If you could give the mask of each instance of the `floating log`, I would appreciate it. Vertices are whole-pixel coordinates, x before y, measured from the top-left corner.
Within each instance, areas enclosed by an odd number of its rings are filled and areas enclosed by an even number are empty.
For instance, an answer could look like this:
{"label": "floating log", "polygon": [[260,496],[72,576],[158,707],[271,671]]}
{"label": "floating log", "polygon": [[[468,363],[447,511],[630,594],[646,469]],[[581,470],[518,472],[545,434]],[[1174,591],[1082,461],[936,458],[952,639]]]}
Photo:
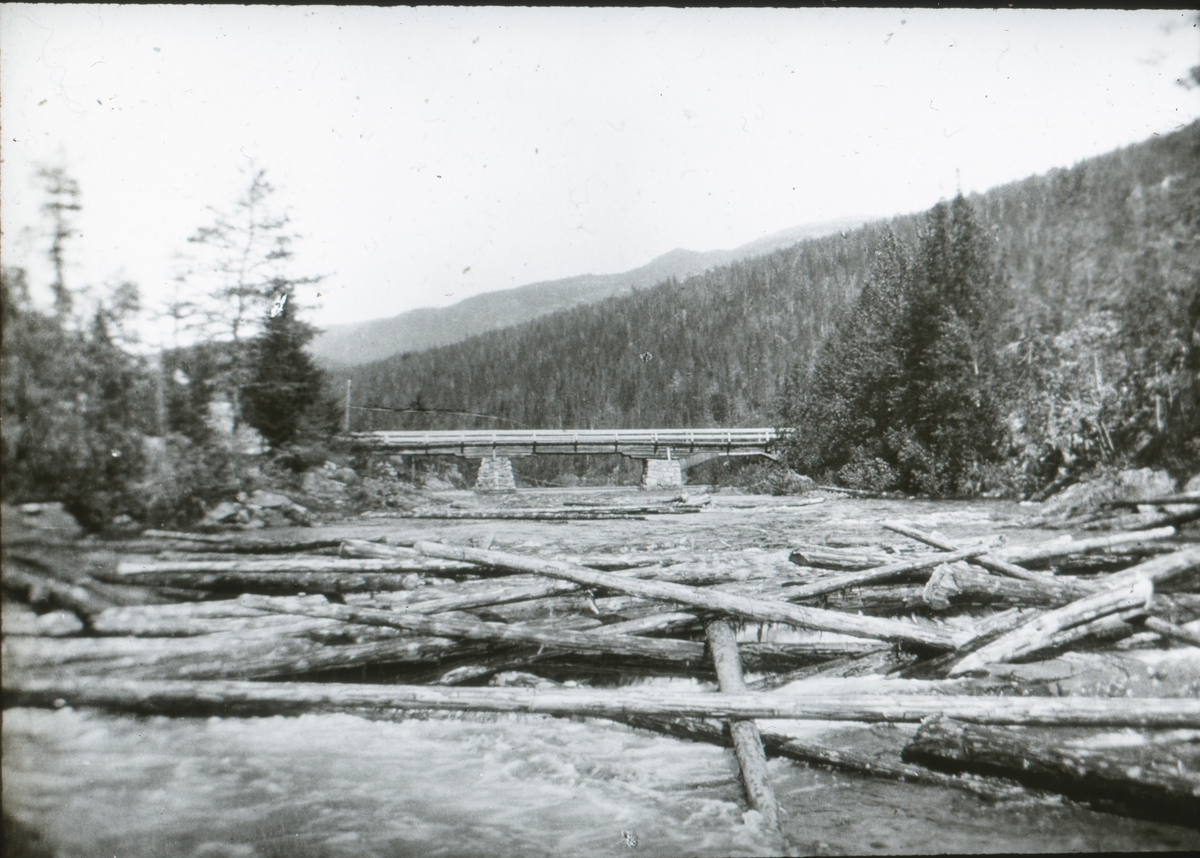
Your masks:
{"label": "floating log", "polygon": [[[743,786],[750,806],[762,814],[766,826],[786,841],[780,825],[780,812],[777,798],[768,781],[766,769],[766,757],[758,729],[753,720],[729,721],[729,728],[742,777]],[[706,632],[710,651],[721,692],[728,694],[745,694],[746,688],[736,638],[728,623],[721,619],[713,619],[706,624]]]}
{"label": "floating log", "polygon": [[[213,552],[226,552],[256,554],[288,553],[338,547],[343,540],[327,538],[315,539],[311,538],[303,539],[291,535],[271,537],[248,537],[238,534],[208,534],[155,530],[146,530],[141,533],[142,538],[197,544],[197,550]],[[122,543],[114,543],[113,548],[120,548]]]}
{"label": "floating log", "polygon": [[334,594],[406,590],[420,586],[420,576],[415,573],[278,572],[266,571],[209,572],[205,571],[126,571],[118,573],[120,578],[151,587],[186,588],[193,590],[232,593],[323,593]]}
{"label": "floating log", "polygon": [[4,706],[54,706],[60,699],[68,705],[113,708],[149,714],[293,715],[311,711],[348,711],[359,707],[467,711],[492,711],[610,718],[637,715],[731,719],[787,719],[917,723],[936,714],[977,724],[1162,728],[1200,728],[1200,700],[1182,698],[974,697],[907,695],[813,695],[793,699],[775,694],[730,694],[652,689],[581,689],[538,691],[520,688],[457,688],[373,684],[219,681],[144,681],[91,677],[79,680],[17,676],[5,682]]}
{"label": "floating log", "polygon": [[1010,778],[1031,787],[1061,793],[1072,799],[1093,803],[1104,809],[1116,808],[1135,815],[1192,827],[1200,827],[1200,747],[1183,742],[1164,744],[1143,736],[1141,743],[1122,747],[1110,743],[1089,747],[1085,742],[1066,744],[1060,736],[964,724],[947,719],[936,719],[923,724],[903,752],[903,759],[948,772],[966,772]]}
{"label": "floating log", "polygon": [[[954,604],[1003,604],[1007,606],[1040,607],[1045,606],[1058,607],[1080,597],[1080,589],[1065,582],[1061,585],[1051,576],[1047,582],[1034,583],[1024,579],[1003,577],[978,570],[964,563],[954,563],[941,566],[935,569],[923,591],[923,600],[935,610],[945,610]],[[1094,588],[1082,589],[1083,596],[1095,593]]]}
{"label": "floating log", "polygon": [[1139,577],[1126,584],[1093,595],[1044,614],[968,655],[949,670],[952,677],[983,669],[985,664],[1010,662],[1048,648],[1056,633],[1112,613],[1146,605],[1154,594],[1152,581]]}
{"label": "floating log", "polygon": [[592,633],[605,634],[629,634],[634,635],[652,632],[676,632],[684,630],[696,624],[699,619],[695,614],[670,610],[631,620],[604,625],[592,630]]}
{"label": "floating log", "polygon": [[118,564],[115,577],[109,580],[137,581],[138,577],[154,573],[323,573],[354,574],[419,572],[456,573],[474,569],[469,564],[459,563],[430,562],[427,558],[346,559],[329,557],[283,557],[269,560],[191,561],[123,561]]}
{"label": "floating log", "polygon": [[[1028,570],[1011,561],[985,553],[970,559],[971,563],[1012,578],[1020,579],[1041,587],[1056,598],[1060,598],[1060,594],[1070,591],[1075,599],[1086,595],[1096,589],[1084,582],[1064,581]],[[931,534],[928,534],[895,522],[884,522],[883,526],[888,529],[946,551],[958,551],[960,546]]]}
{"label": "floating log", "polygon": [[852,497],[867,499],[876,499],[888,497],[886,493],[875,492],[866,490],[853,489],[826,485],[816,485],[815,488],[822,491],[828,491],[848,495]]}
{"label": "floating log", "polygon": [[389,607],[396,611],[411,613],[427,614],[501,606],[533,600],[545,601],[550,597],[558,597],[580,590],[578,586],[567,582],[542,580],[524,584],[504,586],[501,582],[489,581],[491,590],[474,589],[470,592],[459,593],[453,592],[443,597],[402,603],[392,603]]}
{"label": "floating log", "polygon": [[820,581],[796,587],[789,591],[788,600],[797,600],[827,594],[850,587],[867,585],[919,572],[939,566],[944,563],[973,558],[987,553],[990,549],[984,545],[945,554],[931,554],[910,560],[878,566],[867,570],[836,576]]}
{"label": "floating log", "polygon": [[829,569],[840,571],[859,571],[879,567],[895,559],[895,555],[889,555],[882,552],[855,552],[818,545],[803,544],[794,547],[788,557],[789,561],[795,564],[812,568]]}
{"label": "floating log", "polygon": [[32,604],[50,604],[73,611],[84,619],[116,605],[114,601],[104,597],[81,585],[68,583],[46,574],[24,567],[12,558],[6,557],[3,562],[2,581],[4,589],[20,594]]}
{"label": "floating log", "polygon": [[772,673],[747,683],[747,689],[755,691],[769,691],[797,681],[818,676],[841,676],[883,672],[889,667],[896,665],[899,660],[891,647],[881,647],[864,654],[840,657],[826,662],[807,666],[783,673]]}
{"label": "floating log", "polygon": [[1101,506],[1108,507],[1129,507],[1136,508],[1143,505],[1152,506],[1157,506],[1183,504],[1200,504],[1200,492],[1191,492],[1165,496],[1158,496],[1145,499],[1121,499],[1106,501]]}
{"label": "floating log", "polygon": [[[954,775],[849,749],[835,749],[802,741],[786,734],[760,728],[763,744],[772,754],[815,765],[877,778],[913,783],[923,783],[962,790],[989,800],[1013,799],[1026,795],[1025,789],[1013,781],[997,778],[986,778],[968,774]],[[647,716],[631,716],[621,720],[632,726],[691,740],[726,744],[726,735],[719,723],[695,718],[655,718]]]}
{"label": "floating log", "polygon": [[465,510],[430,510],[426,511],[401,512],[389,513],[388,517],[393,518],[440,520],[512,520],[535,521],[579,521],[602,520],[646,520],[645,515],[616,512],[597,512],[578,510],[551,510],[537,511],[503,510],[471,511]]}
{"label": "floating log", "polygon": [[1200,634],[1160,618],[1152,616],[1146,616],[1140,623],[1149,631],[1153,631],[1162,637],[1190,645],[1200,647]]}
{"label": "floating log", "polygon": [[573,581],[577,583],[744,617],[764,622],[778,622],[811,629],[831,631],[858,637],[904,642],[929,649],[949,650],[955,647],[954,639],[946,632],[883,618],[854,616],[835,612],[699,589],[679,584],[632,579],[552,561],[548,562],[507,553],[449,546],[436,543],[418,542],[415,547],[428,556],[479,563]]}
{"label": "floating log", "polygon": [[671,661],[690,662],[700,661],[704,655],[703,644],[667,639],[652,639],[623,635],[590,635],[584,632],[537,629],[499,623],[469,622],[330,604],[323,606],[313,604],[279,603],[266,597],[244,596],[240,600],[244,605],[270,611],[339,620],[348,623],[375,625],[402,629],[425,635],[501,643],[528,643],[575,652],[624,655]]}
{"label": "floating log", "polygon": [[1015,564],[1026,565],[1048,561],[1065,556],[1103,551],[1115,547],[1170,538],[1176,534],[1175,528],[1169,526],[1121,533],[1110,536],[1081,540],[1056,540],[1036,546],[1018,546],[998,550],[992,555]]}
{"label": "floating log", "polygon": [[94,679],[117,672],[140,679],[274,679],[321,671],[373,665],[436,663],[447,657],[480,659],[488,656],[488,647],[444,638],[411,636],[395,630],[339,626],[365,630],[366,634],[355,632],[349,642],[329,645],[311,639],[315,632],[332,630],[317,620],[297,618],[293,627],[267,625],[235,633],[215,634],[184,639],[126,638],[17,639],[4,641],[4,667],[6,686],[10,677],[85,674]]}
{"label": "floating log", "polygon": [[1100,582],[1105,587],[1123,586],[1134,580],[1143,579],[1150,581],[1157,589],[1187,575],[1200,567],[1200,544],[1153,558],[1128,569],[1109,575]]}

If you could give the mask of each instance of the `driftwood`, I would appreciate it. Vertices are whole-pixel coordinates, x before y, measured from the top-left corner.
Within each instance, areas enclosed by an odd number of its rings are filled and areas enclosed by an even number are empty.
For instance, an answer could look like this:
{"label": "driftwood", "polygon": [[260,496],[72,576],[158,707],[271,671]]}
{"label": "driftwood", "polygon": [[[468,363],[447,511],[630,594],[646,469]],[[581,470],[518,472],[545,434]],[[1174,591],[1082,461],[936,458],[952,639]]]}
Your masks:
{"label": "driftwood", "polygon": [[[1024,788],[1014,782],[998,778],[985,778],[969,774],[952,775],[920,766],[846,749],[836,749],[802,741],[786,734],[759,728],[764,747],[773,754],[820,766],[882,779],[928,784],[958,789],[991,800],[1018,798],[1026,794]],[[691,740],[726,744],[726,735],[719,723],[695,718],[654,718],[646,716],[630,716],[622,720],[632,726]]]}
{"label": "driftwood", "polygon": [[1122,586],[1136,579],[1144,579],[1150,581],[1157,588],[1183,577],[1200,568],[1200,544],[1149,560],[1135,566],[1108,576],[1102,582],[1104,587]]}
{"label": "driftwood", "polygon": [[1154,616],[1147,616],[1140,622],[1148,631],[1152,631],[1163,637],[1193,646],[1200,647],[1200,633],[1188,629]]}
{"label": "driftwood", "polygon": [[[154,530],[146,530],[140,535],[146,539],[163,540],[187,544],[195,544],[200,551],[257,554],[269,554],[299,552],[316,549],[335,548],[341,544],[341,539],[300,539],[290,535],[274,537],[248,537],[236,534],[207,534]],[[120,543],[113,543],[114,549],[122,547]]]}
{"label": "driftwood", "polygon": [[527,643],[575,652],[605,653],[640,657],[657,660],[692,662],[702,660],[705,648],[699,643],[666,639],[651,639],[625,635],[591,635],[581,632],[547,629],[537,629],[499,623],[471,622],[329,604],[324,606],[312,604],[280,603],[265,597],[243,596],[240,600],[244,605],[265,610],[338,620],[347,623],[375,625],[404,629],[418,634],[499,643]]}
{"label": "driftwood", "polygon": [[1100,582],[1104,588],[1094,595],[1077,601],[1030,621],[1013,617],[1011,628],[998,638],[981,647],[980,642],[988,637],[994,637],[1004,625],[995,622],[985,631],[979,631],[969,640],[962,642],[958,654],[969,653],[950,668],[950,675],[967,671],[980,670],[989,659],[1001,661],[1029,655],[1041,649],[1062,646],[1062,634],[1074,626],[1081,625],[1101,617],[1136,607],[1144,611],[1154,588],[1187,574],[1200,565],[1200,545],[1155,558],[1110,576]]}
{"label": "driftwood", "polygon": [[1044,614],[963,658],[948,672],[951,677],[983,669],[986,664],[1010,662],[1050,647],[1056,633],[1107,615],[1137,607],[1144,607],[1153,595],[1153,584],[1149,579],[1139,578],[1127,583],[1098,593]]}
{"label": "driftwood", "polygon": [[[1062,598],[1062,594],[1069,593],[1077,598],[1094,591],[1094,588],[1083,582],[1056,580],[1051,576],[1031,571],[1012,562],[989,554],[985,554],[970,559],[970,563],[1012,578],[1023,580],[1040,587],[1055,598]],[[934,535],[925,533],[895,522],[885,522],[883,526],[896,532],[946,551],[959,550],[957,545]]]}
{"label": "driftwood", "polygon": [[[1048,576],[1048,581],[1035,583],[1023,579],[1003,577],[978,570],[964,563],[953,563],[938,567],[931,576],[923,591],[923,600],[935,610],[943,610],[957,604],[1000,604],[1006,606],[1038,607],[1047,606],[1055,607],[1068,603],[1081,595],[1081,588]],[[1089,595],[1095,592],[1095,588],[1082,589],[1082,595]]]}
{"label": "driftwood", "polygon": [[[766,769],[766,758],[758,728],[752,720],[729,721],[730,732],[741,773],[744,789],[750,806],[762,814],[766,826],[782,838],[778,800],[768,781]],[[736,640],[733,631],[723,619],[713,619],[705,626],[710,651],[721,693],[740,694],[747,692]]]}
{"label": "driftwood", "polygon": [[61,698],[67,705],[112,708],[142,713],[293,715],[311,711],[347,711],[362,707],[466,711],[490,711],[612,718],[633,715],[715,718],[724,720],[753,718],[915,723],[937,715],[977,724],[1163,728],[1200,728],[1200,700],[1180,698],[978,697],[907,695],[813,695],[793,699],[775,694],[730,694],[649,689],[580,689],[540,691],[516,688],[458,688],[372,684],[221,681],[144,681],[103,678],[69,679],[18,677],[5,683],[5,706],[53,706]]}
{"label": "driftwood", "polygon": [[1174,527],[1168,526],[1129,532],[1083,540],[1056,540],[1036,546],[1013,547],[996,551],[994,555],[1013,564],[1029,565],[1052,560],[1056,558],[1105,550],[1116,547],[1169,538],[1175,535],[1176,531]]}
{"label": "driftwood", "polygon": [[333,594],[390,591],[412,589],[420,585],[420,576],[415,573],[282,572],[264,571],[209,572],[205,571],[160,571],[130,572],[126,571],[114,577],[152,587],[185,588],[194,590],[231,593],[324,593]]}
{"label": "driftwood", "polygon": [[[879,585],[850,588],[805,600],[805,604],[841,612],[858,613],[875,616],[894,616],[926,611],[928,606],[924,599],[924,587],[917,585]],[[778,589],[780,599],[793,601],[792,588],[785,586]]]}
{"label": "driftwood", "polygon": [[125,677],[174,680],[273,679],[330,670],[379,665],[436,663],[446,658],[482,658],[488,655],[487,647],[438,637],[415,637],[389,629],[367,630],[366,634],[355,633],[351,642],[328,645],[312,639],[319,630],[332,631],[317,621],[298,618],[291,627],[267,625],[235,632],[174,640],[169,639],[104,637],[96,638],[5,640],[5,686],[11,676],[87,675],[89,683],[118,672]]}
{"label": "driftwood", "polygon": [[1200,746],[1179,742],[1166,745],[1144,736],[1138,745],[1088,747],[1086,743],[1066,744],[1061,737],[1046,733],[1034,734],[1001,728],[962,724],[946,719],[937,719],[923,724],[903,753],[903,759],[943,771],[1005,776],[1034,788],[1056,791],[1071,798],[1098,804],[1103,810],[1118,805],[1123,812],[1191,827],[1200,827]]}
{"label": "driftwood", "polygon": [[830,569],[840,571],[858,571],[878,567],[895,559],[895,555],[889,555],[881,551],[869,552],[858,552],[832,548],[820,545],[803,544],[794,547],[789,556],[789,561],[795,564],[812,568]]}
{"label": "driftwood", "polygon": [[1145,499],[1122,499],[1106,501],[1101,506],[1110,507],[1131,507],[1135,508],[1144,505],[1151,506],[1178,505],[1193,505],[1200,504],[1200,492],[1192,492],[1190,493],[1183,493],[1167,496],[1158,496]]}
{"label": "driftwood", "polygon": [[825,580],[795,587],[789,591],[788,600],[796,600],[818,596],[855,586],[862,586],[904,576],[934,568],[948,562],[973,558],[987,553],[990,548],[979,546],[946,554],[932,554],[906,561],[879,566],[867,570],[831,577]]}
{"label": "driftwood", "polygon": [[482,510],[478,511],[460,510],[436,510],[390,513],[388,517],[395,518],[442,520],[511,520],[534,521],[579,521],[602,520],[646,520],[646,516],[634,513],[612,512],[597,512],[582,510],[556,510]]}
{"label": "driftwood", "polygon": [[807,666],[783,673],[772,673],[747,683],[747,690],[768,691],[794,682],[819,676],[843,676],[883,672],[900,662],[892,647],[882,647],[862,655],[840,657],[827,662]]}
{"label": "driftwood", "polygon": [[5,590],[23,595],[26,600],[33,604],[49,604],[68,609],[85,618],[98,613],[117,604],[86,587],[75,583],[68,583],[46,574],[19,565],[10,558],[6,557],[3,564],[2,581]]}
{"label": "driftwood", "polygon": [[282,557],[266,560],[190,561],[125,561],[118,564],[114,580],[137,581],[138,577],[154,573],[326,573],[349,574],[423,572],[456,573],[470,569],[466,564],[449,564],[442,562],[431,562],[426,558],[394,558],[348,559],[329,557]]}
{"label": "driftwood", "polygon": [[703,590],[674,583],[638,580],[561,563],[542,561],[512,554],[420,542],[414,547],[430,556],[473,562],[565,579],[578,583],[744,617],[764,622],[774,622],[880,640],[899,641],[930,649],[949,650],[956,646],[949,633],[887,619],[846,615],[835,612]]}

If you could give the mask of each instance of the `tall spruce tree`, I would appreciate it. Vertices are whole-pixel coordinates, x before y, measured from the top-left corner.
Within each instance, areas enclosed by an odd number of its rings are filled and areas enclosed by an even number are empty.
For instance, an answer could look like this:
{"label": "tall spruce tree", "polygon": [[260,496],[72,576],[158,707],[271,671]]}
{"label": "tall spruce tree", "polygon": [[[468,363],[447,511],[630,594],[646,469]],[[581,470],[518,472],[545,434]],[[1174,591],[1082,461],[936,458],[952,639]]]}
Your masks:
{"label": "tall spruce tree", "polygon": [[305,348],[317,331],[311,326],[295,317],[295,306],[284,284],[264,323],[262,332],[252,342],[247,362],[248,380],[242,390],[242,406],[245,420],[261,433],[273,449],[295,440],[315,418],[320,422],[324,373],[318,368]]}
{"label": "tall spruce tree", "polygon": [[997,346],[1005,309],[1001,281],[995,270],[969,203],[960,195],[951,203],[939,203],[931,212],[927,226],[920,236],[917,257],[906,291],[896,337],[902,369],[902,385],[895,399],[897,424],[887,443],[910,489],[942,496],[977,488],[981,463],[996,458],[1003,429],[999,405],[1000,383]]}

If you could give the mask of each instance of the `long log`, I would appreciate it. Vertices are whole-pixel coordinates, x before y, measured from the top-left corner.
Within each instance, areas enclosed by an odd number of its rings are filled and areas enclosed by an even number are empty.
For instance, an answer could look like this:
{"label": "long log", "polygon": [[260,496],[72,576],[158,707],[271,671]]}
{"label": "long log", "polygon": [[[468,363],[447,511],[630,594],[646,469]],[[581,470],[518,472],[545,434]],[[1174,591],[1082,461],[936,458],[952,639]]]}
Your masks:
{"label": "long log", "polygon": [[451,564],[432,562],[425,558],[405,558],[347,559],[331,557],[282,557],[268,560],[190,561],[122,561],[116,568],[116,580],[137,581],[138,577],[154,573],[312,573],[365,574],[419,572],[461,572],[470,569],[466,564]]}
{"label": "long log", "polygon": [[1114,587],[1123,586],[1134,580],[1141,579],[1149,580],[1157,589],[1189,574],[1200,567],[1200,545],[1196,545],[1167,554],[1159,556],[1119,572],[1113,573],[1100,581],[1104,587]]}
{"label": "long log", "polygon": [[[958,789],[989,800],[1015,799],[1027,795],[1023,787],[1006,779],[981,777],[969,774],[952,775],[919,766],[849,749],[836,749],[802,741],[787,734],[760,728],[763,746],[773,754],[832,769],[853,772],[864,776],[913,783],[920,783]],[[695,718],[655,718],[647,716],[632,716],[623,720],[632,726],[691,740],[725,744],[726,734],[716,722]]]}
{"label": "long log", "polygon": [[[923,591],[923,600],[935,610],[944,610],[955,604],[999,604],[1025,607],[1060,606],[1080,597],[1081,591],[1074,586],[1056,586],[1056,579],[1051,578],[1048,582],[1033,583],[1024,579],[1004,577],[981,571],[964,563],[954,563],[938,567],[931,576]],[[1085,596],[1096,592],[1091,588],[1081,590]]]}
{"label": "long log", "polygon": [[810,584],[799,586],[791,589],[788,596],[789,600],[796,600],[818,596],[851,587],[862,586],[888,580],[934,568],[948,562],[971,559],[985,554],[991,549],[981,546],[971,548],[945,554],[932,554],[911,560],[879,566],[862,571],[836,576]]}
{"label": "long log", "polygon": [[237,571],[233,572],[182,571],[123,572],[120,578],[151,587],[184,588],[203,591],[234,593],[323,593],[334,594],[389,591],[412,589],[419,585],[421,578],[415,573],[276,572]]}
{"label": "long log", "polygon": [[[1041,649],[1062,646],[1062,634],[1071,628],[1110,614],[1136,607],[1143,609],[1154,587],[1173,581],[1200,566],[1200,545],[1154,558],[1129,569],[1109,576],[1100,583],[1105,588],[1093,596],[1069,604],[1047,614],[1039,614],[1032,620],[1013,618],[1010,629],[1003,629],[1003,624],[996,624],[961,643],[957,655],[968,654],[949,668],[951,676],[970,670],[980,670],[989,658],[1012,657],[1031,654]],[[1141,592],[1143,585],[1149,583],[1151,591],[1142,603],[1132,602],[1121,605],[1122,595]],[[984,638],[996,636],[1001,628],[1005,632],[995,640],[980,646]]]}
{"label": "long log", "polygon": [[967,772],[1011,778],[1033,788],[1054,791],[1076,800],[1097,804],[1103,809],[1120,809],[1130,814],[1200,828],[1200,751],[1188,743],[1160,744],[1146,738],[1139,744],[1126,747],[1066,745],[1060,736],[957,723],[947,719],[936,719],[922,725],[903,753],[903,759],[952,773]]}
{"label": "long log", "polygon": [[279,604],[268,598],[247,595],[239,599],[244,605],[265,610],[338,620],[347,623],[374,625],[403,629],[419,634],[498,643],[527,643],[576,652],[614,654],[683,662],[700,661],[704,655],[703,644],[667,639],[650,639],[624,635],[591,635],[584,632],[537,629],[500,623],[470,622],[329,604],[325,605],[287,603]]}
{"label": "long log", "polygon": [[[1061,593],[1070,592],[1076,598],[1084,596],[1096,590],[1085,582],[1081,582],[1059,579],[1029,570],[1011,561],[987,553],[970,559],[970,563],[1012,578],[1023,580],[1040,587],[1060,599]],[[955,551],[960,548],[956,544],[896,522],[884,522],[883,527],[945,551]]]}
{"label": "long log", "polygon": [[993,555],[1014,564],[1025,565],[1043,562],[1066,556],[1107,550],[1114,547],[1169,538],[1176,534],[1175,528],[1168,526],[1116,534],[1106,537],[1100,537],[1083,540],[1056,540],[1036,546],[1016,546],[995,551]]}
{"label": "long log", "polygon": [[1141,623],[1148,630],[1156,633],[1165,638],[1170,639],[1193,646],[1200,647],[1200,634],[1160,618],[1148,615]]}
{"label": "long log", "polygon": [[577,583],[744,617],[763,622],[778,622],[811,629],[831,631],[858,637],[903,642],[930,649],[947,650],[955,648],[955,642],[951,635],[943,631],[887,619],[846,615],[836,612],[709,591],[672,583],[638,580],[561,563],[543,561],[507,553],[420,542],[414,547],[430,556],[480,563],[572,581]]}
{"label": "long log", "polygon": [[1129,499],[1105,501],[1101,506],[1112,507],[1136,507],[1144,505],[1151,505],[1155,506],[1180,504],[1189,505],[1200,504],[1200,492],[1185,493],[1165,496],[1157,496],[1146,499]]}
{"label": "long log", "polygon": [[[338,547],[342,540],[334,538],[299,538],[290,535],[270,538],[266,537],[253,538],[237,534],[207,534],[154,530],[145,530],[141,535],[148,540],[193,544],[198,551],[261,554],[289,553]],[[121,548],[121,543],[115,543],[114,548]]]}
{"label": "long log", "polygon": [[616,512],[602,512],[555,510],[537,511],[503,510],[478,511],[456,510],[435,510],[419,511],[390,513],[388,517],[397,518],[439,520],[510,520],[533,521],[581,521],[604,520],[647,520],[645,515]]}
{"label": "long log", "polygon": [[[752,720],[729,721],[729,727],[742,777],[743,785],[750,806],[762,814],[765,825],[786,841],[780,826],[780,812],[777,798],[767,779],[766,758],[757,726]],[[743,694],[747,691],[735,636],[727,622],[722,619],[713,619],[706,624],[706,632],[710,651],[721,692],[727,694]]]}
{"label": "long log", "polygon": [[292,715],[312,711],[346,711],[359,707],[467,711],[489,711],[613,718],[634,715],[731,719],[786,719],[917,723],[936,714],[978,724],[1200,729],[1200,700],[1183,698],[975,697],[908,695],[877,695],[782,697],[778,694],[730,694],[638,688],[626,689],[539,691],[517,688],[456,688],[371,684],[220,681],[143,681],[102,678],[70,679],[15,677],[4,689],[4,706],[53,706],[61,698],[67,705],[113,708],[145,713]]}
{"label": "long log", "polygon": [[65,582],[54,577],[20,566],[10,558],[5,558],[1,579],[4,589],[20,594],[33,604],[51,604],[73,611],[84,619],[116,605],[114,601],[104,597],[83,586]]}
{"label": "long log", "polygon": [[1137,607],[1144,607],[1154,595],[1153,584],[1149,579],[1137,579],[1124,586],[1119,586],[1093,595],[1044,614],[963,658],[948,672],[951,677],[982,670],[986,664],[1010,662],[1048,648],[1054,635],[1059,632],[1104,616]]}
{"label": "long log", "polygon": [[137,638],[93,638],[51,639],[60,646],[47,646],[42,638],[4,641],[4,666],[6,686],[12,677],[62,675],[110,676],[115,673],[139,679],[273,679],[320,671],[371,665],[436,663],[444,658],[482,658],[488,656],[488,647],[439,637],[416,637],[390,629],[369,630],[366,634],[354,633],[351,642],[326,646],[310,638],[323,621],[298,618],[294,627],[272,626],[178,640]]}
{"label": "long log", "polygon": [[830,569],[838,571],[859,571],[879,567],[896,558],[881,551],[867,552],[854,552],[821,545],[802,544],[793,547],[789,555],[789,561],[797,565],[813,568]]}

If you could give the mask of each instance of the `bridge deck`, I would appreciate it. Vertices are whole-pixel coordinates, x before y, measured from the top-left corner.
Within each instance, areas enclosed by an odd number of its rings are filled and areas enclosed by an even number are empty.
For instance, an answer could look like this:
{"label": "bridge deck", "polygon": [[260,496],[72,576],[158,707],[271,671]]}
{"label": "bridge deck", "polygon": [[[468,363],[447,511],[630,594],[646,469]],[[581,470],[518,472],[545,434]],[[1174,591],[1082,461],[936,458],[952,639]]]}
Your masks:
{"label": "bridge deck", "polygon": [[386,450],[405,455],[456,455],[471,458],[494,456],[518,457],[539,454],[556,454],[615,453],[636,458],[656,458],[679,457],[705,452],[735,456],[770,455],[781,436],[778,430],[771,428],[742,428],[734,429],[572,430],[381,431],[350,433],[347,437],[360,448]]}

